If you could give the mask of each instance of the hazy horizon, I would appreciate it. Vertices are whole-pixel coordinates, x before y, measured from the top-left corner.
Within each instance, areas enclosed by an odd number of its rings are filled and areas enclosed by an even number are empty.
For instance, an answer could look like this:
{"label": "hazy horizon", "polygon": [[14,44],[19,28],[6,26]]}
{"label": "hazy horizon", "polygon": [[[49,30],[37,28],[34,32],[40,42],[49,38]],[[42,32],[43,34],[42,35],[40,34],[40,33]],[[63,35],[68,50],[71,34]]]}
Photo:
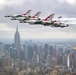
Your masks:
{"label": "hazy horizon", "polygon": [[[75,38],[26,38],[24,39],[20,39],[21,43],[27,41],[32,40],[34,42],[62,42],[66,41],[67,42],[72,42],[70,41],[75,42],[76,40]],[[14,43],[14,38],[0,38],[0,42],[8,44],[6,43]]]}

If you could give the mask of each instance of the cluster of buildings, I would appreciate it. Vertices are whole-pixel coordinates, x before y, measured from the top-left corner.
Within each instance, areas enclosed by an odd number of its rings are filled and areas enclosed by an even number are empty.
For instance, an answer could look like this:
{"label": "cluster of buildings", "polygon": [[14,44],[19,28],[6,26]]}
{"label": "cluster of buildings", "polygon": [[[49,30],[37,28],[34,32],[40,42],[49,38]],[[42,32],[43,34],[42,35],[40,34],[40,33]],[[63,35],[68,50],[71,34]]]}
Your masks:
{"label": "cluster of buildings", "polygon": [[70,70],[75,73],[76,71],[76,48],[74,48],[76,44],[62,43],[47,43],[35,42],[35,43],[31,41],[33,40],[25,41],[25,43],[21,45],[20,40],[20,35],[18,31],[18,27],[17,26],[16,31],[14,37],[14,43],[12,44],[4,44],[0,42],[0,59],[2,59],[4,64],[2,65],[9,66],[11,68],[15,69],[22,72],[26,69],[30,68],[35,70],[35,69],[39,67],[40,69],[40,67],[44,68],[44,67],[52,69],[55,69],[57,67],[62,67],[67,69]]}

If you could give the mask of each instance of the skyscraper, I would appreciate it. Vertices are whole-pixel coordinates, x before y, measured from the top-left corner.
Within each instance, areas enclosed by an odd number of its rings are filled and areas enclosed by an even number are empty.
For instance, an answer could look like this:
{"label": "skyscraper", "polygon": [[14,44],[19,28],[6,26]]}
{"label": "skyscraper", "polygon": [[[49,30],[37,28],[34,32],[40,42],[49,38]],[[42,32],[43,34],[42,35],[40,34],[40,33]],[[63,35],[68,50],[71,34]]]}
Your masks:
{"label": "skyscraper", "polygon": [[4,50],[4,45],[1,41],[0,43],[0,58],[5,55]]}
{"label": "skyscraper", "polygon": [[15,49],[20,50],[21,49],[20,40],[20,35],[18,31],[18,27],[17,26],[14,38],[14,48],[17,48]]}
{"label": "skyscraper", "polygon": [[44,45],[45,53],[45,59],[46,59],[48,54],[49,46],[50,45],[46,44]]}
{"label": "skyscraper", "polygon": [[33,59],[33,57],[34,51],[32,46],[30,45],[27,46],[28,52],[28,57],[29,61],[31,59]]}
{"label": "skyscraper", "polygon": [[18,31],[18,27],[17,26],[14,38],[14,48],[16,49],[17,53],[17,58],[20,59],[20,54],[21,48],[20,39],[20,35]]}

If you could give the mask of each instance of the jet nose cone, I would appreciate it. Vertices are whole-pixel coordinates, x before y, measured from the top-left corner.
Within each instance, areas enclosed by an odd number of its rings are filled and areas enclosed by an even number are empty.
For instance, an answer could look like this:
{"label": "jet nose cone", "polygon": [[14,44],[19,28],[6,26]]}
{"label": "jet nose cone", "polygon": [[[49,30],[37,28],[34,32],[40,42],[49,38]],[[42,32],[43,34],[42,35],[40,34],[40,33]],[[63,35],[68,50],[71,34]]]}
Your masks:
{"label": "jet nose cone", "polygon": [[68,23],[67,26],[69,26]]}
{"label": "jet nose cone", "polygon": [[7,16],[4,17],[11,17],[7,15]]}
{"label": "jet nose cone", "polygon": [[5,17],[7,17],[6,15]]}

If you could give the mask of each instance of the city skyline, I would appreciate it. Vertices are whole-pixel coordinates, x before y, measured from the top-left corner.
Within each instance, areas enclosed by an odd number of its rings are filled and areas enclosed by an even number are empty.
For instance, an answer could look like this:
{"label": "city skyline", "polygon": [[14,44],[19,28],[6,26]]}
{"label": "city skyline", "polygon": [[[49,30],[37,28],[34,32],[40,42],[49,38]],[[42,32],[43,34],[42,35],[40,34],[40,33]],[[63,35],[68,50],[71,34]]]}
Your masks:
{"label": "city skyline", "polygon": [[[76,8],[76,0],[38,0],[0,0],[0,75],[38,75],[76,75]],[[32,10],[30,14],[30,16],[33,16],[35,13],[40,12],[41,12],[40,17],[38,17],[42,20],[48,16],[53,13],[55,14],[54,20],[56,19],[60,22],[61,19],[57,17],[59,17],[59,16],[63,18],[70,19],[69,22],[69,27],[62,27],[64,28],[59,27],[55,27],[40,25],[31,25],[27,23],[19,23],[19,21],[17,20],[11,20],[11,17],[5,18],[6,15],[13,14],[24,14],[24,13],[29,10]],[[68,22],[68,21],[64,22],[64,23]],[[72,22],[71,20],[72,18]]]}
{"label": "city skyline", "polygon": [[[72,38],[70,39],[74,38],[75,40],[76,36],[76,25],[70,25],[69,27],[65,28],[57,28],[48,26],[36,25],[30,25],[25,23],[21,24],[20,25],[19,21],[13,21],[9,19],[4,17],[4,16],[12,13],[15,14],[20,14],[24,13],[29,9],[33,10],[32,11],[30,15],[34,15],[36,12],[40,11],[41,13],[40,18],[44,18],[53,13],[55,13],[55,17],[57,18],[57,17],[62,15],[64,17],[68,17],[66,18],[70,17],[73,18],[71,17],[76,17],[76,13],[75,15],[76,9],[75,11],[76,4],[75,6],[76,2],[75,0],[70,1],[68,0],[63,1],[65,0],[58,1],[60,0],[51,1],[53,0],[50,1],[50,0],[43,2],[45,1],[40,1],[40,0],[36,2],[36,0],[26,0],[18,1],[12,0],[14,1],[8,0],[1,0],[0,3],[0,7],[1,5],[0,10],[1,14],[0,15],[2,18],[0,18],[0,38],[4,38],[5,40],[5,38],[10,39],[8,38],[12,39],[14,38],[13,35],[14,35],[16,26],[18,25],[19,29],[19,32],[21,36],[21,39],[28,38],[68,38],[66,39]],[[46,8],[51,7],[48,9]],[[29,5],[29,6],[27,5],[28,3]],[[20,11],[19,9],[20,7]],[[53,6],[54,5],[56,6]]]}

